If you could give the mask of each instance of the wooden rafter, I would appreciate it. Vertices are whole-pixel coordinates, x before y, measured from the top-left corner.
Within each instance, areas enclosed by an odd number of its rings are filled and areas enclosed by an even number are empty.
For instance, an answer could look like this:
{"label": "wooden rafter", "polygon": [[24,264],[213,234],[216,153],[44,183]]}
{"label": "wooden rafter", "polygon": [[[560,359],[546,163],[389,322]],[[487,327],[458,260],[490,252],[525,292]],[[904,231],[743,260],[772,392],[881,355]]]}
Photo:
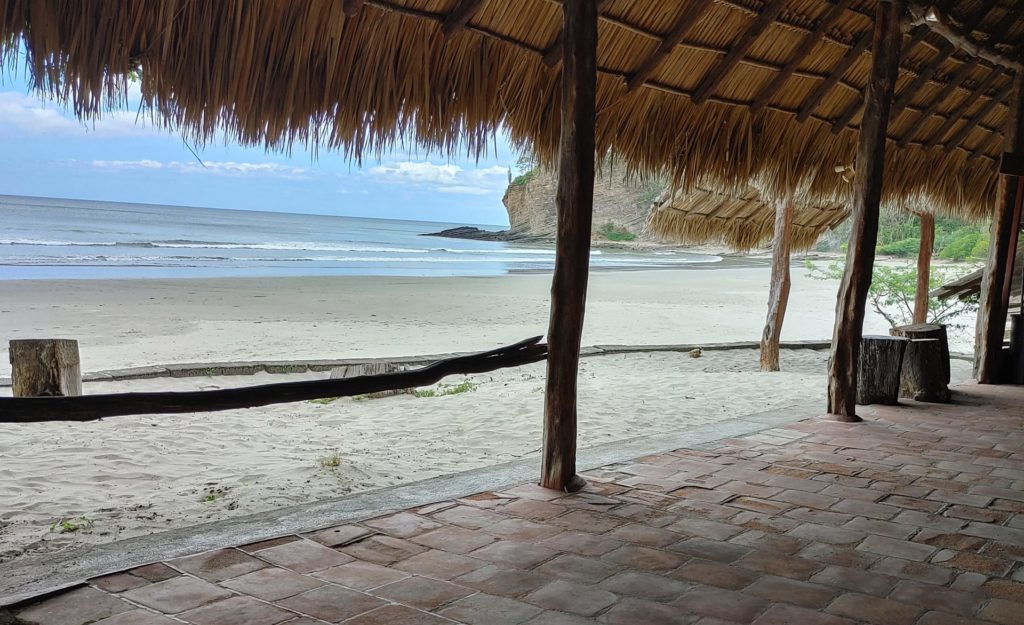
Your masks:
{"label": "wooden rafter", "polygon": [[442,22],[441,29],[443,34],[448,37],[464,27],[487,0],[461,0]]}
{"label": "wooden rafter", "polygon": [[867,50],[871,43],[872,35],[870,30],[861,35],[854,45],[840,61],[833,70],[829,77],[819,84],[803,103],[797,114],[797,120],[802,123],[810,117],[827,94],[841,79],[862,54]]}
{"label": "wooden rafter", "polygon": [[649,55],[627,81],[627,87],[629,91],[634,90],[644,83],[670,54],[687,33],[697,22],[711,4],[713,0],[697,0],[687,6],[677,20],[672,29],[662,40],[656,50]]}
{"label": "wooden rafter", "polygon": [[1009,96],[1013,88],[1013,84],[1009,84],[991,99],[976,113],[974,117],[959,130],[945,145],[945,150],[948,152],[960,144],[968,135],[973,130],[1003,101]]}
{"label": "wooden rafter", "polygon": [[[936,146],[949,132],[952,128],[966,113],[977,101],[975,97],[968,96],[961,103],[947,118],[940,128],[933,132],[931,136],[924,142],[924,146],[927,150]],[[1001,69],[997,67],[992,69],[986,77],[974,90],[975,93],[980,95],[986,92],[1003,73]]]}
{"label": "wooden rafter", "polygon": [[750,48],[767,28],[773,23],[786,5],[787,0],[769,0],[746,31],[740,37],[721,61],[707,73],[695,89],[693,102],[698,105],[703,104],[714,92],[722,82],[742,60]]}
{"label": "wooden rafter", "polygon": [[906,4],[911,17],[909,24],[924,25],[947,41],[950,45],[963,50],[969,55],[980,57],[994,64],[1019,72],[1024,71],[1024,64],[1019,59],[1006,56],[994,48],[976,42],[971,39],[970,33],[954,24],[942,10],[935,6],[924,6],[918,2],[910,1]]}
{"label": "wooden rafter", "polygon": [[751,111],[756,114],[766,106],[795,72],[807,56],[822,39],[826,30],[832,26],[849,6],[853,0],[841,0],[832,6],[816,24],[813,31],[805,36],[784,67],[777,73],[769,84],[764,87],[756,97],[751,107]]}
{"label": "wooden rafter", "polygon": [[[859,95],[854,100],[832,125],[832,134],[837,134],[847,127],[854,117],[863,109],[864,101]],[[929,31],[923,27],[918,27],[911,31],[909,40],[904,44],[901,50],[901,58],[903,58],[919,43],[926,37]]]}
{"label": "wooden rafter", "polygon": [[929,119],[936,113],[938,109],[955,90],[959,88],[980,62],[979,57],[974,57],[960,68],[938,94],[931,98],[931,104],[918,115],[911,126],[898,141],[899,148],[906,147],[924,124]]}

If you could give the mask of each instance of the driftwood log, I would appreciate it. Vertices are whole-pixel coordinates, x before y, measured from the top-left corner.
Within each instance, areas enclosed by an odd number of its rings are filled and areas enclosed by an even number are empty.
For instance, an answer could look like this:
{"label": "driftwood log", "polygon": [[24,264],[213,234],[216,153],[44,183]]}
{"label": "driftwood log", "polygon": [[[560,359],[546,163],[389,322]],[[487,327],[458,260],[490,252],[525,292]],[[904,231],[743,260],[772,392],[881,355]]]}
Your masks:
{"label": "driftwood log", "polygon": [[911,339],[907,346],[903,364],[900,382],[900,396],[918,401],[936,403],[949,403],[951,395],[944,378],[942,344],[938,338]]}
{"label": "driftwood log", "polygon": [[535,337],[512,345],[485,352],[442,360],[416,370],[372,376],[271,384],[220,390],[185,392],[157,392],[89,395],[74,397],[0,398],[0,423],[20,423],[62,421],[91,421],[113,416],[139,414],[206,412],[253,407],[331,397],[362,395],[400,388],[408,388],[434,384],[448,375],[480,373],[542,361],[547,358],[547,345],[540,343],[541,337]]}
{"label": "driftwood log", "polygon": [[12,368],[12,389],[14,397],[80,396],[82,392],[82,385],[78,341],[69,339],[23,339],[10,341],[9,357]]}
{"label": "driftwood log", "polygon": [[901,337],[873,336],[863,336],[861,344],[858,378],[857,403],[861,405],[875,404],[894,405],[898,404],[901,381],[901,373],[904,354],[909,340]]}
{"label": "driftwood log", "polygon": [[[354,364],[332,369],[329,379],[345,379],[364,376],[373,376],[401,372],[405,368],[396,363],[388,361],[376,361],[374,362]],[[413,388],[398,388],[367,394],[366,398],[375,399],[402,394],[408,394],[413,392]]]}
{"label": "driftwood log", "polygon": [[951,380],[950,355],[946,325],[921,323],[890,328],[890,335],[896,337],[904,337],[910,339],[939,339],[941,346],[943,366],[942,370],[943,380],[947,385]]}

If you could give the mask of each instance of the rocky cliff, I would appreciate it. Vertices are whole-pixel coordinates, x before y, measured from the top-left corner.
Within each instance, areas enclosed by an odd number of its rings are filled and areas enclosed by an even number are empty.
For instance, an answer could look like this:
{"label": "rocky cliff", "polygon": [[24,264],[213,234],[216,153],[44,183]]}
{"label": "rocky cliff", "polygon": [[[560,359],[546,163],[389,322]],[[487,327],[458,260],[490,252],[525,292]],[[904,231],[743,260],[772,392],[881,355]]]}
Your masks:
{"label": "rocky cliff", "polygon": [[[622,177],[609,174],[598,176],[595,184],[594,201],[593,235],[596,240],[632,240],[629,235],[635,235],[637,240],[645,239],[643,230],[653,202],[664,186],[659,183],[637,183],[625,181]],[[551,172],[535,170],[516,179],[507,189],[502,201],[508,212],[511,236],[553,238],[556,230],[556,216],[555,197],[557,182],[556,176]]]}

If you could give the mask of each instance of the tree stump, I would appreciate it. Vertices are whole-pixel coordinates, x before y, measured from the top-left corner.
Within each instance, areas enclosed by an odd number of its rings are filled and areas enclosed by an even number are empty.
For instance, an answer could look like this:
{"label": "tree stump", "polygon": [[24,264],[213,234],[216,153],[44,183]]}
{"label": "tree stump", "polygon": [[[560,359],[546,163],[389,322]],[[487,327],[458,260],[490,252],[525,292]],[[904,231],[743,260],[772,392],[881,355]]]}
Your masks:
{"label": "tree stump", "polygon": [[942,378],[944,383],[948,385],[951,379],[950,364],[950,354],[948,344],[947,331],[945,325],[924,323],[922,324],[916,324],[900,326],[890,329],[890,335],[895,336],[905,337],[909,339],[937,339],[941,342],[942,364]]}
{"label": "tree stump", "polygon": [[[950,403],[951,395],[944,378],[942,340],[935,338],[911,339],[907,346],[903,364],[900,385],[900,396],[924,402],[941,403]],[[948,358],[944,361],[948,367]]]}
{"label": "tree stump", "polygon": [[9,357],[12,368],[12,388],[14,397],[75,396],[82,396],[82,385],[78,341],[69,339],[24,339],[10,341]]}
{"label": "tree stump", "polygon": [[[374,361],[374,362],[354,364],[332,369],[330,379],[341,379],[362,376],[379,375],[404,371],[404,367],[389,361]],[[367,398],[373,399],[402,394],[411,394],[415,390],[410,388],[383,391],[367,394]]]}
{"label": "tree stump", "polygon": [[859,362],[857,397],[857,405],[875,404],[896,405],[898,403],[904,354],[910,340],[902,337],[872,336],[863,336],[861,343]]}

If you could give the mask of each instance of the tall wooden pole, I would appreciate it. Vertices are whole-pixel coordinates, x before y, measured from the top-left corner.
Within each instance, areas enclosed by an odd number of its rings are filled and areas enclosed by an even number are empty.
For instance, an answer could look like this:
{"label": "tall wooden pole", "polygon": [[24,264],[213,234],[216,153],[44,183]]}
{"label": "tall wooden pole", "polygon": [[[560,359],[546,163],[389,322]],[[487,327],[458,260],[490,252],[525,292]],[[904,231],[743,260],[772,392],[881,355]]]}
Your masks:
{"label": "tall wooden pole", "polygon": [[858,359],[868,292],[872,278],[886,151],[886,134],[897,74],[902,35],[900,20],[903,6],[901,1],[883,0],[878,3],[874,25],[872,70],[865,91],[865,106],[860,130],[855,164],[854,199],[851,215],[852,226],[844,274],[837,298],[836,319],[829,363],[828,412],[843,421],[859,421],[856,410]]}
{"label": "tall wooden pole", "polygon": [[929,295],[930,269],[934,247],[935,233],[935,220],[933,215],[929,213],[923,213],[919,215],[920,225],[920,242],[917,263],[917,279],[913,317],[913,324],[919,324],[927,323]]}
{"label": "tall wooden pole", "polygon": [[[1021,197],[1020,172],[1007,172],[1005,166],[999,180],[997,208],[990,227],[990,242],[986,264],[983,270],[981,298],[977,320],[975,371],[978,382],[984,384],[1000,383],[1002,373],[1000,365],[1007,318],[1009,284],[1012,280],[1012,262],[1015,252],[1016,232],[1020,225]],[[1004,133],[1004,152],[1019,158],[1024,152],[1024,77],[1019,71],[1015,78],[1011,99],[1010,114]]]}
{"label": "tall wooden pole", "polygon": [[779,351],[780,337],[788,301],[791,285],[790,268],[792,231],[795,206],[791,197],[777,203],[772,249],[772,262],[771,283],[766,324],[762,333],[760,360],[761,372],[772,372],[780,370],[780,355]]}
{"label": "tall wooden pole", "polygon": [[557,219],[556,251],[548,335],[549,354],[547,363],[541,485],[547,488],[577,491],[584,483],[576,474],[577,398],[577,375],[588,278],[594,183],[596,99],[597,5],[591,0],[564,0],[563,5],[563,54],[560,149],[556,197]]}

